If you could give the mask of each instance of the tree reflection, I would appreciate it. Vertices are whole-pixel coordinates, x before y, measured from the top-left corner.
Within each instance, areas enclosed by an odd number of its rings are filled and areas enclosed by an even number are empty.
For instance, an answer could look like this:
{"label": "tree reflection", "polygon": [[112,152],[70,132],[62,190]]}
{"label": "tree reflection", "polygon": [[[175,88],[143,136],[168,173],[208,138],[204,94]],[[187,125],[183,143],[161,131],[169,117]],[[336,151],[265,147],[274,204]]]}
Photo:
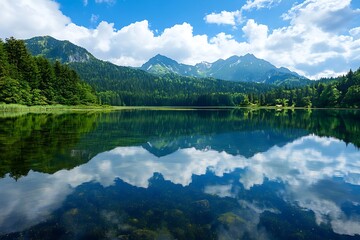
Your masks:
{"label": "tree reflection", "polygon": [[109,113],[67,114],[30,114],[18,116],[0,118],[0,177],[8,173],[16,179],[27,174],[31,170],[49,173],[53,173],[62,169],[70,169],[88,161],[97,154],[121,146],[144,146],[148,151],[157,156],[164,156],[183,148],[210,149],[224,151],[233,155],[242,155],[246,157],[250,157],[259,152],[264,152],[273,146],[282,146],[300,137],[313,133],[319,136],[327,136],[336,138],[359,147],[360,143],[359,111],[317,110],[268,110],[234,109],[230,110],[165,111],[129,110]]}

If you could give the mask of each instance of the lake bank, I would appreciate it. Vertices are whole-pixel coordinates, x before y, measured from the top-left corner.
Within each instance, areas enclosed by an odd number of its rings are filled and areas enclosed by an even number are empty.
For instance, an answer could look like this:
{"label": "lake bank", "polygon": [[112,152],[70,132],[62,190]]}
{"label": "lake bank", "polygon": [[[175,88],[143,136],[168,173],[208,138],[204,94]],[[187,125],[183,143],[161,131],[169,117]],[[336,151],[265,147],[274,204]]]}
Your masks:
{"label": "lake bank", "polygon": [[280,110],[319,110],[323,109],[328,110],[360,110],[356,108],[318,108],[296,107],[290,107],[268,106],[120,106],[98,105],[77,105],[73,106],[63,105],[41,105],[31,106],[16,104],[0,104],[0,113],[52,113],[57,112],[62,113],[62,112],[103,111],[133,110],[172,110],[177,111],[200,110],[219,110],[242,109],[251,109],[255,110],[259,109]]}

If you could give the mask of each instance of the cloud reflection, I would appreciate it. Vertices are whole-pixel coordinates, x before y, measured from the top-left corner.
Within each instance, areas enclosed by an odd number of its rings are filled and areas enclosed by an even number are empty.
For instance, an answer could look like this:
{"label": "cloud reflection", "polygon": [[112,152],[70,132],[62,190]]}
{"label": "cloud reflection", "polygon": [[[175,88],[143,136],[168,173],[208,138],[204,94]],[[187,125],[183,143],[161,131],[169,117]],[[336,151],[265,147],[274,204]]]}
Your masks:
{"label": "cloud reflection", "polygon": [[[0,201],[0,233],[4,233],[21,230],[42,221],[53,211],[59,207],[66,197],[78,186],[86,182],[97,182],[106,187],[113,184],[116,177],[134,186],[146,188],[149,180],[155,172],[161,173],[166,180],[186,186],[191,183],[193,175],[204,175],[208,170],[220,177],[237,169],[244,169],[244,173],[239,176],[239,180],[248,191],[254,186],[262,184],[266,178],[272,181],[280,181],[285,184],[287,190],[284,196],[286,200],[303,208],[312,210],[315,214],[317,223],[329,222],[335,232],[349,235],[360,234],[360,216],[356,215],[348,216],[343,212],[338,202],[333,199],[326,199],[320,194],[323,189],[315,187],[322,181],[336,177],[341,179],[348,184],[360,185],[360,152],[353,146],[332,138],[323,138],[311,135],[299,139],[282,147],[275,146],[265,153],[259,153],[250,158],[246,158],[212,150],[196,150],[195,148],[181,149],[174,153],[160,158],[153,155],[141,147],[121,147],[99,154],[86,164],[77,167],[71,170],[61,170],[52,175],[35,172],[31,172],[17,182],[8,176],[0,181],[0,187],[2,194]],[[204,192],[212,194],[216,194],[222,197],[235,197],[236,195],[231,185],[213,185],[205,187]],[[360,205],[360,200],[353,196],[352,205]]]}

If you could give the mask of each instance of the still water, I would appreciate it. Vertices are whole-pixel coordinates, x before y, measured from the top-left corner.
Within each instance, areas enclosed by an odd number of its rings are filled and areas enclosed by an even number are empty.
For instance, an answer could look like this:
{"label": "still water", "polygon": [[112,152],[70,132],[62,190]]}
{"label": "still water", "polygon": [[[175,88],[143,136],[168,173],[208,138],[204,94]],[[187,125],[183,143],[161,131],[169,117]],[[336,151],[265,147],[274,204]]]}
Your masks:
{"label": "still water", "polygon": [[54,114],[33,114],[0,117],[0,239],[360,239],[360,113],[355,111],[319,111],[231,110],[164,111],[127,110],[110,113]]}

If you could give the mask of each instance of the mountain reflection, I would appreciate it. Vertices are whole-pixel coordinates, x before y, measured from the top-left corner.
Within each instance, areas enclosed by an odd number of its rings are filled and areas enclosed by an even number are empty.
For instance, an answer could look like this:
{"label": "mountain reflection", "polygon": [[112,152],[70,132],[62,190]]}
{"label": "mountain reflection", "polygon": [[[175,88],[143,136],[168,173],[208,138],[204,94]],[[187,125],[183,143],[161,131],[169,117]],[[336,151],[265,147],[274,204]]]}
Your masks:
{"label": "mountain reflection", "polygon": [[0,117],[0,239],[218,239],[357,239],[360,234],[360,190],[359,111],[258,110],[235,109],[230,110],[174,111],[144,111],[130,110],[106,113],[56,114],[29,114]]}
{"label": "mountain reflection", "polygon": [[[0,187],[2,194],[0,201],[0,233],[5,233],[24,230],[45,220],[52,212],[60,207],[67,197],[73,193],[77,188],[85,183],[98,183],[105,188],[113,186],[117,178],[130,185],[141,188],[149,188],[150,179],[158,173],[166,180],[186,188],[194,182],[194,177],[212,174],[220,180],[226,176],[232,176],[232,181],[204,183],[200,190],[207,194],[216,195],[222,198],[229,198],[237,199],[242,209],[260,214],[265,211],[278,215],[281,211],[265,203],[259,203],[255,198],[251,198],[254,189],[270,182],[280,184],[283,189],[276,194],[284,201],[303,209],[311,210],[315,214],[316,224],[329,224],[336,233],[349,235],[360,234],[360,152],[355,146],[333,138],[308,135],[295,140],[282,146],[274,146],[262,153],[257,153],[251,157],[230,154],[224,151],[218,151],[211,149],[204,149],[200,150],[193,147],[181,149],[167,155],[158,157],[151,153],[141,146],[125,147],[117,147],[111,150],[98,154],[87,163],[69,170],[61,170],[51,175],[37,172],[30,171],[27,176],[23,177],[16,181],[8,175],[0,181]],[[239,194],[239,187],[251,197],[245,201],[242,194]],[[355,211],[346,210],[344,206],[355,208]],[[259,218],[253,227],[259,223]]]}
{"label": "mountain reflection", "polygon": [[193,148],[200,150],[207,148],[220,152],[225,152],[232,155],[241,155],[248,158],[260,152],[265,152],[274,146],[280,147],[301,137],[313,133],[319,136],[334,137],[359,147],[360,143],[359,139],[360,130],[358,121],[360,112],[354,111],[326,111],[286,110],[282,111],[266,110],[236,109],[234,110],[187,111],[123,111],[107,113],[57,114],[28,114],[15,117],[0,117],[0,178],[9,173],[15,180],[25,176],[30,170],[48,173],[54,173],[62,169],[70,169],[87,162],[99,153],[119,147],[142,146],[150,152],[159,157],[165,156],[175,152],[179,149]]}

